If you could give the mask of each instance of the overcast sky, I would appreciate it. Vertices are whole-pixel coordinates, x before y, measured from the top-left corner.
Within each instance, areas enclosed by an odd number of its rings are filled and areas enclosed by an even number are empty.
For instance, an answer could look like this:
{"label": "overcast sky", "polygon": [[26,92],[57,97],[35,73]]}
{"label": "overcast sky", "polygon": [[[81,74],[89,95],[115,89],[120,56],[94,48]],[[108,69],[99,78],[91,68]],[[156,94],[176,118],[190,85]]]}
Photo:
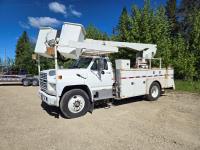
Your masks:
{"label": "overcast sky", "polygon": [[[143,7],[143,0],[61,0],[57,1],[43,0],[0,0],[0,19],[1,17],[0,26],[0,58],[4,57],[4,49],[7,49],[7,56],[14,58],[15,54],[15,49],[16,43],[18,38],[24,30],[26,30],[31,40],[35,41],[37,37],[38,31],[39,26],[50,26],[56,28],[60,28],[63,21],[70,22],[79,23],[85,26],[89,24],[93,24],[101,30],[110,34],[112,33],[112,29],[116,26],[122,9],[125,5],[129,11],[132,4],[138,5],[138,7]],[[166,0],[151,0],[151,5],[155,8],[161,5],[165,5]]]}

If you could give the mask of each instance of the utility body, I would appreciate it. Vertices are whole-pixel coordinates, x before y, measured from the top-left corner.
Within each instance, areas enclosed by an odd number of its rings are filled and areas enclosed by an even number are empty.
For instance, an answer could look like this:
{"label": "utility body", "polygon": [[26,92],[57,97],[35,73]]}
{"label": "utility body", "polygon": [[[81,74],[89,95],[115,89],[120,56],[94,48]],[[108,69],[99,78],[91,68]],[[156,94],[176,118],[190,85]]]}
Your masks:
{"label": "utility body", "polygon": [[[37,40],[35,51],[40,56],[55,58],[55,68],[47,70],[40,71],[40,66],[39,64],[40,82],[39,94],[42,100],[49,105],[59,107],[64,116],[68,118],[73,118],[81,116],[87,113],[88,111],[93,109],[94,103],[96,101],[108,99],[112,99],[121,100],[126,98],[144,95],[146,96],[148,100],[157,100],[165,88],[175,88],[174,81],[174,70],[170,68],[161,68],[161,58],[157,59],[160,63],[159,68],[152,68],[152,60],[156,53],[156,45],[150,44],[133,43],[85,39],[85,31],[83,26],[79,24],[69,23],[64,23],[60,34],[57,30],[50,28],[41,28]],[[111,62],[108,57],[110,53],[117,53],[119,48],[126,48],[137,52],[136,57],[136,62],[133,68],[131,66],[131,62],[127,59],[116,59],[114,66]],[[77,60],[67,69],[62,69],[58,64],[57,59],[58,54],[66,58],[71,58]]]}

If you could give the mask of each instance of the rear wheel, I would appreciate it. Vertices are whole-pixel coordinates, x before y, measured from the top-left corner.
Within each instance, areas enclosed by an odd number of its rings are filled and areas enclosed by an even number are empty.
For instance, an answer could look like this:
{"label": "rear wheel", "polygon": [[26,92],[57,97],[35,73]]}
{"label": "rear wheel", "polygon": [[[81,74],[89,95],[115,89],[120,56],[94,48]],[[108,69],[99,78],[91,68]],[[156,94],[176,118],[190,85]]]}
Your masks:
{"label": "rear wheel", "polygon": [[24,79],[22,82],[23,86],[30,86],[31,82],[29,79]]}
{"label": "rear wheel", "polygon": [[160,96],[161,92],[161,88],[158,82],[153,82],[150,87],[149,90],[149,94],[147,96],[147,100],[152,101],[157,100]]}
{"label": "rear wheel", "polygon": [[80,89],[74,89],[67,92],[62,96],[60,104],[60,109],[65,118],[74,118],[79,117],[85,115],[88,111],[90,107],[90,103],[89,98],[86,92]]}
{"label": "rear wheel", "polygon": [[39,83],[38,79],[33,79],[32,84],[34,86],[38,86],[39,84]]}

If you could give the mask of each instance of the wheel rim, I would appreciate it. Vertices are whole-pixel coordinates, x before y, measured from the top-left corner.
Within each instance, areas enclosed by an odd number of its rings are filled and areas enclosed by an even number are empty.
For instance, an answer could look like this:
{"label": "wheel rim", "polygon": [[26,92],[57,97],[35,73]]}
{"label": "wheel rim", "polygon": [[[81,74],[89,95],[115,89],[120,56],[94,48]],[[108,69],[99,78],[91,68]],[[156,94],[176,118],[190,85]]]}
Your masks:
{"label": "wheel rim", "polygon": [[37,81],[33,81],[33,85],[37,85]]}
{"label": "wheel rim", "polygon": [[151,94],[153,98],[156,98],[158,96],[159,92],[159,90],[157,86],[153,86],[151,89]]}
{"label": "wheel rim", "polygon": [[24,81],[24,85],[28,85],[28,81]]}
{"label": "wheel rim", "polygon": [[85,101],[83,97],[79,95],[75,95],[73,96],[69,99],[68,106],[69,111],[73,113],[78,113],[82,111],[85,105]]}

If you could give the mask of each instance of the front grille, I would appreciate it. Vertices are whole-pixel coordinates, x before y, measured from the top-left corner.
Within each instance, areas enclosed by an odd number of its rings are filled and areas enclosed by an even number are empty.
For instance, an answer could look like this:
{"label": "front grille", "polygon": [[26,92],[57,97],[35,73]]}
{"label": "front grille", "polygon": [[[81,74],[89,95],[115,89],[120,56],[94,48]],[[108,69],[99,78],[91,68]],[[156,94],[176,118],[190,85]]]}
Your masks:
{"label": "front grille", "polygon": [[47,73],[42,73],[41,71],[40,76],[40,89],[45,92],[47,91]]}

